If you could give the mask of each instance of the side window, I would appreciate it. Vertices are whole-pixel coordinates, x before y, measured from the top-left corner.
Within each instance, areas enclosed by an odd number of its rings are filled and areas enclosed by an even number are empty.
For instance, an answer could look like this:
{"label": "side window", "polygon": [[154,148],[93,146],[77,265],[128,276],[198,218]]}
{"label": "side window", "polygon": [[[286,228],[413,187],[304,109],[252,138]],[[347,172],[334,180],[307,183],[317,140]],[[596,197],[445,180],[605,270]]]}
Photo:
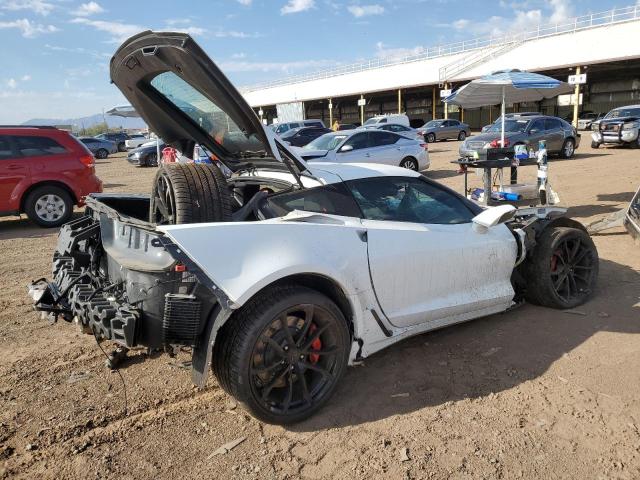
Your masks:
{"label": "side window", "polygon": [[269,205],[277,216],[283,216],[294,210],[354,217],[361,218],[361,213],[352,196],[342,182],[325,186],[272,196],[268,199]]}
{"label": "side window", "polygon": [[384,118],[380,119],[378,123],[383,124],[387,123],[387,118]]}
{"label": "side window", "polygon": [[542,119],[538,120],[534,120],[531,125],[529,129],[530,133],[533,130],[535,130],[539,132],[544,130],[544,120],[540,120]]}
{"label": "side window", "polygon": [[558,119],[548,118],[549,119],[545,119],[545,130],[555,130],[561,128],[561,124],[559,120]]}
{"label": "side window", "polygon": [[8,159],[16,157],[11,146],[10,140],[8,136],[0,136],[0,160]]}
{"label": "side window", "polygon": [[451,127],[452,126],[458,126],[459,124],[460,123],[456,120],[451,120],[449,122]]}
{"label": "side window", "polygon": [[428,224],[452,224],[469,223],[475,214],[455,195],[429,183],[419,178],[399,177],[377,177],[349,182],[349,186],[366,219],[409,222]]}
{"label": "side window", "polygon": [[396,143],[399,137],[395,134],[391,132],[383,131],[374,131],[370,133],[370,142],[373,147],[389,145]]}
{"label": "side window", "polygon": [[14,139],[18,150],[24,157],[53,155],[65,153],[66,149],[54,140],[48,137],[32,136],[15,136]]}
{"label": "side window", "polygon": [[368,137],[368,132],[362,132],[354,135],[348,139],[345,143],[345,145],[351,145],[353,148],[353,150],[368,148],[369,144]]}

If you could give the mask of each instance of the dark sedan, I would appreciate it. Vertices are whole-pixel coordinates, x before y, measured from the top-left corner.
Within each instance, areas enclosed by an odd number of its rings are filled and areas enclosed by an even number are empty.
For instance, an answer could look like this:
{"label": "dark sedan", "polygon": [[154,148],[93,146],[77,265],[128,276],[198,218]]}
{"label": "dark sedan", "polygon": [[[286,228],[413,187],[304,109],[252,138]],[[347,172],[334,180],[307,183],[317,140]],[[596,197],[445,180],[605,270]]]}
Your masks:
{"label": "dark sedan", "polygon": [[282,140],[290,145],[298,147],[302,147],[326,133],[332,132],[331,129],[319,127],[301,127],[303,128],[292,129],[281,135]]}
{"label": "dark sedan", "polygon": [[[504,122],[505,132],[505,148],[512,148],[516,145],[527,145],[537,150],[539,140],[546,140],[547,152],[551,155],[558,154],[564,158],[571,158],[580,142],[580,136],[574,127],[560,118],[540,115],[534,117],[506,118]],[[501,137],[501,122],[496,122],[486,132],[466,140],[460,146],[459,151],[460,157],[472,157],[474,153],[486,148],[498,148]]]}
{"label": "dark sedan", "polygon": [[[127,161],[132,164],[138,166],[158,166],[157,146],[155,141],[152,141],[128,152]],[[159,148],[161,153],[165,145],[162,141]]]}

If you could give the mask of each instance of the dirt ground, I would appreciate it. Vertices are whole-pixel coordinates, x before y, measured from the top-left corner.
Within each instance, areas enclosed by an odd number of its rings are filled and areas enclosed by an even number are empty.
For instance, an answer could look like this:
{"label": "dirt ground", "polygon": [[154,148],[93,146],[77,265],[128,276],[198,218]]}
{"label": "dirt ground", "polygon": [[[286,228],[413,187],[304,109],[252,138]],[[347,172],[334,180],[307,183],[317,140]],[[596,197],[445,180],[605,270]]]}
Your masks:
{"label": "dirt ground", "polygon": [[[63,322],[51,326],[32,311],[25,287],[28,281],[50,274],[56,232],[35,227],[25,219],[0,219],[0,478],[345,478],[577,478],[581,479],[640,478],[640,248],[620,228],[594,238],[601,258],[599,287],[592,301],[570,313],[526,305],[515,310],[412,338],[366,359],[363,366],[350,368],[330,403],[312,419],[289,428],[262,424],[251,417],[211,379],[202,392],[191,386],[187,351],[172,359],[167,356],[149,358],[137,351],[121,374],[126,382],[127,416],[120,377],[104,368],[104,357],[93,339]],[[639,150],[590,149],[585,134],[575,159],[552,161],[550,179],[571,216],[586,222],[623,207],[640,183]],[[120,155],[99,162],[97,169],[107,191],[149,191],[153,169],[135,169]],[[431,145],[432,168],[426,174],[460,191],[462,182],[449,161],[456,157],[457,141]],[[221,445],[240,438],[246,439],[226,454],[212,455]],[[533,177],[536,169],[529,167],[527,175]]]}

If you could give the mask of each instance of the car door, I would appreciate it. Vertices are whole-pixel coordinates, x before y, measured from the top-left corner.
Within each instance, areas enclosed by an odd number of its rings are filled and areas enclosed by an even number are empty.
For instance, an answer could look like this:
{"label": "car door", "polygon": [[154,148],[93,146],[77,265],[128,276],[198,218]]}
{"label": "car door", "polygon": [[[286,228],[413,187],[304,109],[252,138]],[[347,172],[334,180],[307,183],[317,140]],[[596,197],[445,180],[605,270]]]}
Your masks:
{"label": "car door", "polygon": [[[369,162],[371,158],[371,146],[369,142],[369,131],[362,131],[350,136],[338,149],[336,153],[336,161],[341,163],[360,162]],[[351,149],[347,150],[350,147]]]}
{"label": "car door", "polygon": [[391,132],[380,130],[374,130],[369,132],[369,143],[371,147],[369,154],[369,162],[399,166],[402,156],[402,148],[397,143],[400,137],[398,135]]}
{"label": "car door", "polygon": [[363,213],[363,226],[367,229],[368,249],[371,278],[380,306],[391,323],[398,327],[409,327],[430,322],[435,327],[503,310],[511,303],[514,293],[510,280],[516,257],[517,246],[514,237],[506,226],[499,225],[490,229],[477,229],[471,221],[475,213],[459,195],[421,177],[377,177],[347,182]]}
{"label": "car door", "polygon": [[18,185],[28,179],[30,172],[28,162],[17,153],[12,137],[4,135],[0,137],[0,212],[10,212],[16,210],[17,206],[15,202],[12,198]]}
{"label": "car door", "polygon": [[447,139],[457,139],[460,129],[460,123],[456,120],[448,120],[448,125],[445,129],[446,131]]}
{"label": "car door", "polygon": [[435,132],[436,134],[436,139],[439,140],[446,140],[449,134],[448,132],[450,128],[450,122],[447,120],[445,120],[437,127]]}
{"label": "car door", "polygon": [[546,138],[545,121],[541,118],[539,119],[535,119],[531,121],[527,128],[527,136],[529,145],[535,150],[537,150],[539,141]]}
{"label": "car door", "polygon": [[547,141],[547,152],[559,152],[562,148],[564,140],[564,135],[561,123],[559,119],[553,118],[545,118],[545,138]]}

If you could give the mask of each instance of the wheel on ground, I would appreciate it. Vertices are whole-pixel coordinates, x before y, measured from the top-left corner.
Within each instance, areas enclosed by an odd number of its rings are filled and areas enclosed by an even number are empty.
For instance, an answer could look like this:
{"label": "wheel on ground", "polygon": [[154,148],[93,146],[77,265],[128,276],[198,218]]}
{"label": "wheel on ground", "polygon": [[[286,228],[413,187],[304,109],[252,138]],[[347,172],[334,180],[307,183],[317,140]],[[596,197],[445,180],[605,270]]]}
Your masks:
{"label": "wheel on ground", "polygon": [[314,290],[298,286],[279,286],[267,290],[250,301],[238,314],[227,322],[219,334],[214,348],[213,369],[222,387],[239,401],[256,417],[268,423],[287,424],[300,421],[314,414],[330,398],[346,368],[350,344],[350,335],[344,316],[338,307],[327,297]]}
{"label": "wheel on ground", "polygon": [[458,140],[460,141],[464,141],[466,137],[466,133],[465,131],[461,131],[458,136]]}
{"label": "wheel on ground", "polygon": [[410,170],[417,171],[419,170],[419,166],[417,161],[415,158],[411,157],[406,157],[401,161],[400,166],[401,167],[405,168]]}
{"label": "wheel on ground", "polygon": [[525,272],[526,288],[525,295],[528,301],[539,305],[561,309],[573,308],[585,302],[593,293],[596,285],[599,267],[599,260],[597,250],[590,236],[583,229],[570,227],[550,227],[543,231],[533,253],[533,257],[527,260]]}
{"label": "wheel on ground", "polygon": [[157,158],[157,154],[158,153],[154,152],[148,155],[146,159],[145,165],[148,166],[157,167],[158,165]]}
{"label": "wheel on ground", "polygon": [[567,159],[572,158],[575,152],[575,143],[573,139],[569,138],[564,141],[561,151],[561,157],[565,159]]}
{"label": "wheel on ground", "polygon": [[426,139],[428,143],[433,143],[436,141],[436,137],[434,133],[429,133],[428,135],[427,133]]}
{"label": "wheel on ground", "polygon": [[108,153],[109,153],[106,149],[102,148],[101,148],[97,150],[95,154],[95,157],[99,159],[105,159],[108,157]]}
{"label": "wheel on ground", "polygon": [[73,212],[73,199],[67,191],[60,187],[47,185],[35,189],[29,194],[25,200],[24,208],[28,218],[40,226],[48,228],[57,227],[67,222],[70,218]]}
{"label": "wheel on ground", "polygon": [[126,142],[121,142],[117,144],[117,148],[119,152],[123,152],[127,151],[127,149],[125,143]]}
{"label": "wheel on ground", "polygon": [[591,148],[594,149],[598,149],[600,145],[600,143],[593,141],[591,143]]}
{"label": "wheel on ground", "polygon": [[176,164],[162,165],[156,174],[152,188],[150,207],[150,221],[158,225],[229,221],[232,218],[231,197],[226,179],[217,166],[213,164]]}

